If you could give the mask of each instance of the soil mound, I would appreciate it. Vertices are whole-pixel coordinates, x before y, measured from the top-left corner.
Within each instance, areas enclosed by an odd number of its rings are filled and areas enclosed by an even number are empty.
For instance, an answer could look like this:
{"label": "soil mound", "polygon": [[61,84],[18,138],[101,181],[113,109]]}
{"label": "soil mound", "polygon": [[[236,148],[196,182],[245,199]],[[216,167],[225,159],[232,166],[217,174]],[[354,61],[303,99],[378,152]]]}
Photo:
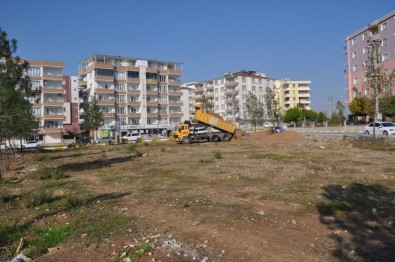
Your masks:
{"label": "soil mound", "polygon": [[241,130],[240,131],[238,130],[236,134],[237,137],[247,136],[251,139],[258,140],[263,142],[272,143],[294,143],[301,142],[305,141],[306,138],[296,132],[292,131],[287,131],[279,133],[274,133],[270,130],[246,133]]}

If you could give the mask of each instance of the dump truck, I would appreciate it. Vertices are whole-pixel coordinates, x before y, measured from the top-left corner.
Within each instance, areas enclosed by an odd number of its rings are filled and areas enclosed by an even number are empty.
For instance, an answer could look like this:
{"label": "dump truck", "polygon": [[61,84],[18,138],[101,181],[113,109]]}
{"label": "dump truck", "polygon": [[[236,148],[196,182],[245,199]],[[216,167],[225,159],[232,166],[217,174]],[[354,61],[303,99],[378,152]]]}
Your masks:
{"label": "dump truck", "polygon": [[189,144],[193,142],[201,142],[205,141],[214,142],[218,142],[222,141],[227,142],[231,140],[235,135],[237,126],[235,124],[229,123],[222,119],[222,117],[212,114],[204,112],[198,105],[195,108],[194,120],[192,124],[188,123],[180,124],[182,123],[176,125],[173,130],[173,137],[175,141],[184,144]]}

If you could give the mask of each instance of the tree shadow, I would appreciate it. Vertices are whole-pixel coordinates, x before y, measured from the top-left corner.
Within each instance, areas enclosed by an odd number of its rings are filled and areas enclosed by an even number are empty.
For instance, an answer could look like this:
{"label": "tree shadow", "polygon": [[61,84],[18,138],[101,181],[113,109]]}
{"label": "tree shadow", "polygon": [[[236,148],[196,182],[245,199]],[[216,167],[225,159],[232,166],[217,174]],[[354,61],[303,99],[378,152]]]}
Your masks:
{"label": "tree shadow", "polygon": [[133,156],[129,155],[129,156],[118,157],[109,159],[101,159],[88,162],[73,163],[69,163],[59,166],[58,168],[63,170],[66,171],[81,171],[91,169],[97,169],[105,167],[108,167],[114,164],[119,163],[130,161],[137,157],[138,156]]}
{"label": "tree shadow", "polygon": [[394,222],[395,214],[395,205],[394,200],[395,192],[387,188],[380,185],[367,185],[360,183],[354,183],[346,187],[339,185],[331,185],[324,187],[323,195],[327,201],[317,205],[317,209],[320,214],[320,222],[326,225],[333,233],[331,237],[335,240],[336,247],[332,255],[344,261],[394,261],[395,257],[395,226]]}

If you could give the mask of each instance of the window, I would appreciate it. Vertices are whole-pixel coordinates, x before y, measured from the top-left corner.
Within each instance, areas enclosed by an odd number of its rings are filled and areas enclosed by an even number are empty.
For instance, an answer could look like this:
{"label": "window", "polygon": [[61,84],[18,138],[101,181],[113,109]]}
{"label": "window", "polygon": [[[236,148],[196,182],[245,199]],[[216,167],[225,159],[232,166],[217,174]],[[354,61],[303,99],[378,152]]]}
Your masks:
{"label": "window", "polygon": [[114,76],[114,71],[110,69],[103,69],[97,68],[96,70],[95,68],[95,73],[97,76],[112,77]]}
{"label": "window", "polygon": [[254,86],[252,86],[252,91],[256,92],[254,91],[256,91],[256,87]]}
{"label": "window", "polygon": [[28,67],[27,71],[27,75],[32,76],[40,76],[40,68],[34,67]]}
{"label": "window", "polygon": [[242,83],[246,83],[246,78],[244,77],[242,77]]}
{"label": "window", "polygon": [[357,65],[353,65],[352,69],[354,73],[356,70],[357,72],[358,66]]}
{"label": "window", "polygon": [[381,31],[387,30],[387,22],[385,22],[380,25]]}
{"label": "window", "polygon": [[359,83],[359,82],[358,78],[354,78],[353,81],[353,83],[354,85]]}
{"label": "window", "polygon": [[41,86],[40,83],[41,82],[36,81],[32,81],[30,82],[31,84],[31,90],[39,90]]}
{"label": "window", "polygon": [[363,49],[363,54],[364,54],[368,53],[368,48],[366,45]]}
{"label": "window", "polygon": [[242,85],[242,91],[246,91],[246,85]]}
{"label": "window", "polygon": [[364,40],[368,40],[368,36],[369,38],[368,33],[369,32],[365,32],[362,36],[363,41]]}
{"label": "window", "polygon": [[352,57],[353,59],[357,58],[357,52],[353,52],[352,55]]}
{"label": "window", "polygon": [[123,84],[115,83],[115,90],[120,91],[126,90],[125,89],[125,84]]}
{"label": "window", "polygon": [[139,76],[139,72],[137,71],[129,71],[127,72],[127,76],[128,78],[132,78],[136,79],[137,78],[138,80]]}
{"label": "window", "polygon": [[383,63],[384,61],[388,61],[389,59],[389,54],[387,53],[385,54],[384,55],[383,53],[382,58]]}
{"label": "window", "polygon": [[353,38],[351,41],[351,45],[354,46],[356,43],[356,38]]}
{"label": "window", "polygon": [[115,71],[114,74],[115,79],[118,80],[125,80],[125,72],[121,72]]}
{"label": "window", "polygon": [[387,46],[388,42],[387,38],[385,38],[381,40],[381,45],[382,47]]}
{"label": "window", "polygon": [[388,75],[389,71],[388,69],[383,69],[383,75]]}

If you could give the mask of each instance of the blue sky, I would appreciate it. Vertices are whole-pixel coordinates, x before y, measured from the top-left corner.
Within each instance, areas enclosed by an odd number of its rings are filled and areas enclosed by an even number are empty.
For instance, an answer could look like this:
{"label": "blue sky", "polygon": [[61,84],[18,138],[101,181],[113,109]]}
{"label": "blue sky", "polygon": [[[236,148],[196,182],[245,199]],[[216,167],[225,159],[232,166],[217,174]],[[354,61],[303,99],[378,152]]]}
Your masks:
{"label": "blue sky", "polygon": [[184,63],[184,71],[183,82],[202,81],[219,77],[226,72],[245,70],[265,72],[267,76],[276,79],[311,80],[311,105],[314,110],[327,112],[329,97],[334,103],[340,99],[343,103],[346,99],[344,72],[344,64],[346,60],[343,50],[345,45],[343,39],[369,23],[395,10],[394,0],[333,0],[329,1],[307,0],[278,0],[274,1],[260,0],[200,0],[196,1],[180,0],[79,1],[73,0],[66,1],[44,0],[34,1],[2,0],[0,11],[0,26],[9,36],[18,40],[17,55],[27,59],[61,61],[65,62],[64,74],[77,75],[79,62],[95,53],[112,55],[180,62]]}

